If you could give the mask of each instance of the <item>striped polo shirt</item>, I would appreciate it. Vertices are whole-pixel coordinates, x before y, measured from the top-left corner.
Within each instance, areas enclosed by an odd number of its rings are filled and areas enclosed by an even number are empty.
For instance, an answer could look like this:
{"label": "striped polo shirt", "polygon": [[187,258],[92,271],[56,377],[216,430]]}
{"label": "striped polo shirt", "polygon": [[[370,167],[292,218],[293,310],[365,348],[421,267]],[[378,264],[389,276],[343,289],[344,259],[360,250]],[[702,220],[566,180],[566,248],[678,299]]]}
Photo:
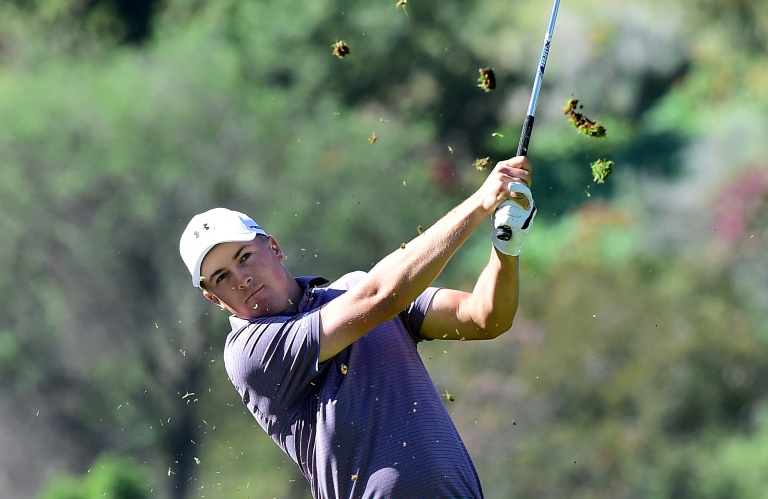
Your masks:
{"label": "striped polo shirt", "polygon": [[423,339],[419,333],[424,316],[437,288],[429,288],[404,311],[392,320],[382,323],[331,359],[319,364],[319,307],[343,293],[364,276],[365,272],[353,272],[324,288],[316,287],[328,282],[322,278],[296,278],[305,292],[295,315],[259,318],[248,321],[233,316],[224,354],[227,373],[245,405],[263,429],[302,470],[316,499],[449,499],[474,499],[483,497],[479,479],[470,457],[417,351],[416,344]]}

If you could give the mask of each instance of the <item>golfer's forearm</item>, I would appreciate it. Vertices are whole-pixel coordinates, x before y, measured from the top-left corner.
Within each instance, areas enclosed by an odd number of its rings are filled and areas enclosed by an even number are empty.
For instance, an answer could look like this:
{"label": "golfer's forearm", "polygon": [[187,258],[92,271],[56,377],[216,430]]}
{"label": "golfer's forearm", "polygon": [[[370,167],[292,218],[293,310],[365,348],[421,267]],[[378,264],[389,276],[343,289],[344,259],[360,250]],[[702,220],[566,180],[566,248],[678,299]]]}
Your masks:
{"label": "golfer's forearm", "polygon": [[386,306],[388,315],[398,313],[406,307],[435,280],[456,251],[479,225],[487,220],[488,214],[482,207],[477,198],[473,196],[452,210],[419,236],[383,259],[369,271],[367,278],[373,289],[388,297]]}
{"label": "golfer's forearm", "polygon": [[422,234],[384,258],[349,290],[320,309],[321,334],[319,362],[330,358],[364,335],[378,324],[392,319],[409,306],[436,278],[459,247],[480,224],[487,220],[494,206],[486,201],[484,205],[480,196],[476,194],[455,208]]}
{"label": "golfer's forearm", "polygon": [[491,336],[496,336],[505,332],[511,327],[517,310],[519,299],[519,263],[517,257],[512,257],[501,254],[492,248],[490,261],[480,275],[470,297],[466,302],[466,309],[475,324]]}

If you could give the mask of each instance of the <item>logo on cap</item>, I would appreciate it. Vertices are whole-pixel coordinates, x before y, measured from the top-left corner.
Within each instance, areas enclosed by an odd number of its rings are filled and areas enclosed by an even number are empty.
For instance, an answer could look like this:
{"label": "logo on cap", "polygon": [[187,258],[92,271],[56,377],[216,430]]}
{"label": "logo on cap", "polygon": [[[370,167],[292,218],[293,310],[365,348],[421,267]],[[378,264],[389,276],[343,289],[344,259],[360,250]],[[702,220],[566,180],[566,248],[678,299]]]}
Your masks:
{"label": "logo on cap", "polygon": [[[211,229],[211,228],[208,223],[203,223],[202,225],[202,229],[206,230],[206,231]],[[200,237],[200,233],[199,231],[195,231],[194,234],[195,238],[199,238]]]}

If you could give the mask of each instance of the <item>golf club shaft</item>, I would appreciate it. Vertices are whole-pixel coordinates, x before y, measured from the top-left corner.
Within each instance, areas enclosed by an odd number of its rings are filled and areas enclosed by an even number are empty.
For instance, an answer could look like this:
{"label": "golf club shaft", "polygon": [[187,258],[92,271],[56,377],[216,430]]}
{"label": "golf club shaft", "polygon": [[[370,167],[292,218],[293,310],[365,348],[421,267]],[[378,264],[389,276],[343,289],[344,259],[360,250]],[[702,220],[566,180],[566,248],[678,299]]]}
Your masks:
{"label": "golf club shaft", "polygon": [[528,146],[533,127],[536,107],[543,77],[549,52],[550,45],[554,29],[557,13],[559,6],[559,0],[555,0],[553,6],[548,27],[545,36],[539,63],[535,77],[528,108],[521,135],[517,151],[518,156],[527,156]]}
{"label": "golf club shaft", "polygon": [[[528,108],[526,117],[524,121],[516,155],[519,156],[527,156],[529,144],[534,122],[535,111],[548,56],[560,0],[555,0],[553,6],[547,30],[545,36],[539,63],[535,77]],[[497,238],[504,240],[510,240],[512,232],[509,226],[503,224],[497,227]]]}

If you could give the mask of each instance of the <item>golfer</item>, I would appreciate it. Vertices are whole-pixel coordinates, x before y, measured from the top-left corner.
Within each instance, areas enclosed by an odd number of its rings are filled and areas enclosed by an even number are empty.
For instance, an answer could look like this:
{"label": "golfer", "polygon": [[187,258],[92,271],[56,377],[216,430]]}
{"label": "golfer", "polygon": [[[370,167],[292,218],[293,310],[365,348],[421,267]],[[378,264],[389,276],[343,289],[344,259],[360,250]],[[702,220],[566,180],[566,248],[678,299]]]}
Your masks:
{"label": "golfer", "polygon": [[[424,340],[485,340],[497,337],[511,328],[518,304],[518,255],[536,212],[530,192],[531,164],[522,156],[500,162],[476,192],[403,247],[386,256],[368,272],[351,272],[330,284],[322,277],[293,277],[283,264],[284,254],[277,241],[249,216],[219,207],[193,217],[180,238],[180,253],[196,285],[208,300],[232,313],[224,351],[226,371],[246,407],[276,444],[297,464],[309,482],[314,498],[467,499],[484,497],[473,463],[417,351],[416,344]],[[471,293],[430,286],[469,235],[479,227],[491,231],[490,258]],[[497,239],[488,218],[503,216],[514,233],[508,242]]]}

